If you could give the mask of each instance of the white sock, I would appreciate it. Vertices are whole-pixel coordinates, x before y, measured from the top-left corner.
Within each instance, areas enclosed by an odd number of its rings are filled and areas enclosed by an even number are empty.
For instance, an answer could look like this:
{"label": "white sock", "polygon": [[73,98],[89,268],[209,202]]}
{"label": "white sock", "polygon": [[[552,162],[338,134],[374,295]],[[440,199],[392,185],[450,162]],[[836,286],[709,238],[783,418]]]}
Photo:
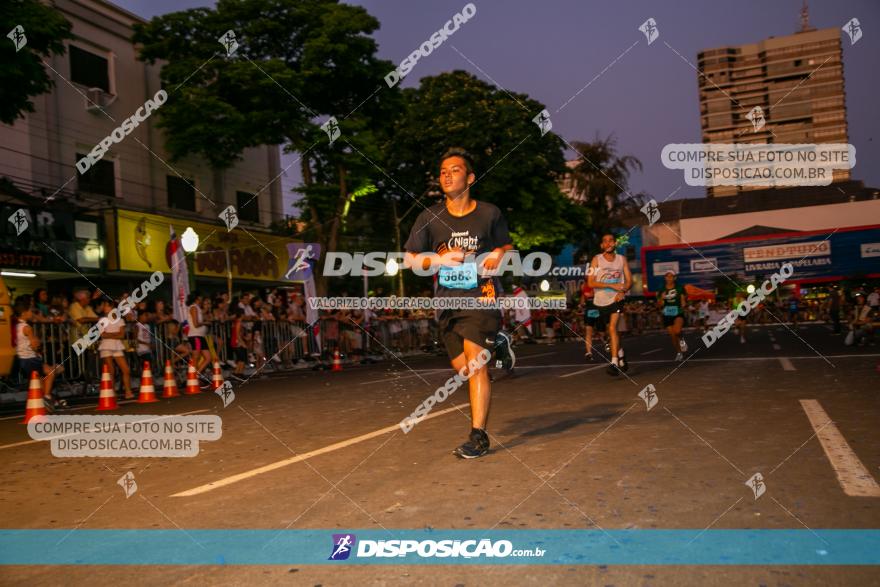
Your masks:
{"label": "white sock", "polygon": [[612,362],[613,365],[619,365],[619,361],[617,357],[613,357],[611,362]]}

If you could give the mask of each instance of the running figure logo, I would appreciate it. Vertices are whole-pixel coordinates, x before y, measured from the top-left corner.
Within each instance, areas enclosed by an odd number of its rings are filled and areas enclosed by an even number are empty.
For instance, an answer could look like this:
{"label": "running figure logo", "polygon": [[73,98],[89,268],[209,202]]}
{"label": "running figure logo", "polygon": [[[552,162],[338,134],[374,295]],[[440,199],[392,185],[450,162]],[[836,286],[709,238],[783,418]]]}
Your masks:
{"label": "running figure logo", "polygon": [[659,397],[656,393],[656,389],[653,384],[649,384],[643,388],[643,389],[638,395],[646,404],[647,411],[649,411],[656,406],[659,401]]}
{"label": "running figure logo", "polygon": [[21,25],[17,25],[6,35],[13,43],[17,52],[21,49],[27,44],[27,40],[24,29]]}
{"label": "running figure logo", "polygon": [[322,130],[324,130],[328,136],[329,140],[329,144],[332,145],[335,141],[341,134],[337,119],[335,117],[331,116],[326,122],[321,125]]}
{"label": "running figure logo", "polygon": [[639,26],[639,30],[644,34],[647,40],[649,45],[655,41],[659,36],[659,29],[656,22],[654,18],[648,18],[643,24]]}
{"label": "running figure logo", "polygon": [[532,120],[539,128],[541,132],[541,136],[543,136],[552,129],[552,123],[549,112],[545,109],[538,114]]}
{"label": "running figure logo", "polygon": [[309,269],[310,265],[309,261],[312,257],[312,245],[308,245],[307,247],[299,250],[293,260],[293,263],[285,275],[285,279],[291,279],[290,275]]}
{"label": "running figure logo", "polygon": [[27,229],[29,225],[27,212],[23,209],[17,209],[8,219],[14,226],[16,231],[16,235],[19,236]]}
{"label": "running figure logo", "polygon": [[347,560],[349,557],[356,542],[356,537],[352,534],[333,534],[333,548],[330,556],[327,560]]}
{"label": "running figure logo", "polygon": [[766,486],[764,482],[762,474],[759,472],[753,475],[745,484],[752,489],[754,495],[754,499],[757,500],[760,496],[764,494],[766,490]]}
{"label": "running figure logo", "polygon": [[659,207],[654,199],[650,199],[647,203],[640,208],[640,210],[647,218],[649,222],[649,226],[654,224],[658,220],[660,216]]}
{"label": "running figure logo", "polygon": [[226,225],[229,232],[235,228],[239,224],[239,219],[236,210],[234,206],[230,205],[217,216],[222,220],[223,220]]}
{"label": "running figure logo", "polygon": [[116,483],[123,488],[126,498],[127,499],[137,491],[137,484],[134,477],[133,473],[129,471],[119,479]]}
{"label": "running figure logo", "polygon": [[854,45],[862,36],[862,31],[859,20],[857,18],[853,18],[843,26],[842,30],[847,33],[851,41],[851,45]]}
{"label": "running figure logo", "polygon": [[239,45],[236,39],[236,36],[233,30],[230,29],[219,38],[218,41],[225,48],[227,56],[231,56],[236,52]]}
{"label": "running figure logo", "polygon": [[753,128],[753,132],[757,132],[762,129],[765,125],[765,118],[763,110],[760,106],[755,106],[746,116],[747,119],[752,122]]}
{"label": "running figure logo", "polygon": [[224,408],[234,401],[235,397],[235,393],[232,389],[232,385],[229,381],[225,381],[219,388],[214,391],[222,399]]}

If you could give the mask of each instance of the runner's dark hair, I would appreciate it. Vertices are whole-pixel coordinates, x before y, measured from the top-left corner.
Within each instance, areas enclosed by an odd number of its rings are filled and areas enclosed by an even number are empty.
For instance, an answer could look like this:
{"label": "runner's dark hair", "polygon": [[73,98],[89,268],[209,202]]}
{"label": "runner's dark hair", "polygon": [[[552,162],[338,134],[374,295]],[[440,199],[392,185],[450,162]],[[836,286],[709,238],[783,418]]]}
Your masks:
{"label": "runner's dark hair", "polygon": [[449,147],[441,156],[439,162],[439,166],[441,166],[445,160],[451,157],[461,157],[465,162],[465,166],[468,174],[475,173],[474,169],[473,158],[464,148],[458,147]]}

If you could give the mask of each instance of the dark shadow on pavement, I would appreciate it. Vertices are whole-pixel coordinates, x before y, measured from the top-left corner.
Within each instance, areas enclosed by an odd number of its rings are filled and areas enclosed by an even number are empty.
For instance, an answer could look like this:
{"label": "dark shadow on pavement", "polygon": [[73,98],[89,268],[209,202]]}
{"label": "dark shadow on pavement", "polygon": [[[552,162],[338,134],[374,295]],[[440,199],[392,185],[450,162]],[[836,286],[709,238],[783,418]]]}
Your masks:
{"label": "dark shadow on pavement", "polygon": [[503,429],[496,431],[500,436],[519,435],[503,443],[508,449],[527,442],[533,437],[557,434],[584,425],[602,423],[613,419],[620,415],[630,405],[616,404],[597,404],[580,411],[554,412],[548,412],[526,417],[517,418],[507,423]]}

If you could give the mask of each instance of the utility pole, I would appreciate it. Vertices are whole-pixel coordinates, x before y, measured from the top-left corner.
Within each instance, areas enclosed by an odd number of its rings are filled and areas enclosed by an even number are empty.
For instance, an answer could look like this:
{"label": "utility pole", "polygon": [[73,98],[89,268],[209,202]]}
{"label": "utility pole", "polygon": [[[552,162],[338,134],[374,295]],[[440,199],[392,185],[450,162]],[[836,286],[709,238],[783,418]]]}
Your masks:
{"label": "utility pole", "polygon": [[[403,220],[418,206],[423,209],[427,207],[420,203],[426,195],[435,196],[439,194],[436,183],[432,182],[430,186],[419,196],[415,200],[411,206],[400,216],[398,216],[396,199],[392,199],[392,208],[394,223],[394,229],[395,243],[397,251],[401,251],[402,243],[401,244],[400,226]],[[401,267],[397,274],[398,282],[398,296],[403,298],[404,294],[403,272]]]}

